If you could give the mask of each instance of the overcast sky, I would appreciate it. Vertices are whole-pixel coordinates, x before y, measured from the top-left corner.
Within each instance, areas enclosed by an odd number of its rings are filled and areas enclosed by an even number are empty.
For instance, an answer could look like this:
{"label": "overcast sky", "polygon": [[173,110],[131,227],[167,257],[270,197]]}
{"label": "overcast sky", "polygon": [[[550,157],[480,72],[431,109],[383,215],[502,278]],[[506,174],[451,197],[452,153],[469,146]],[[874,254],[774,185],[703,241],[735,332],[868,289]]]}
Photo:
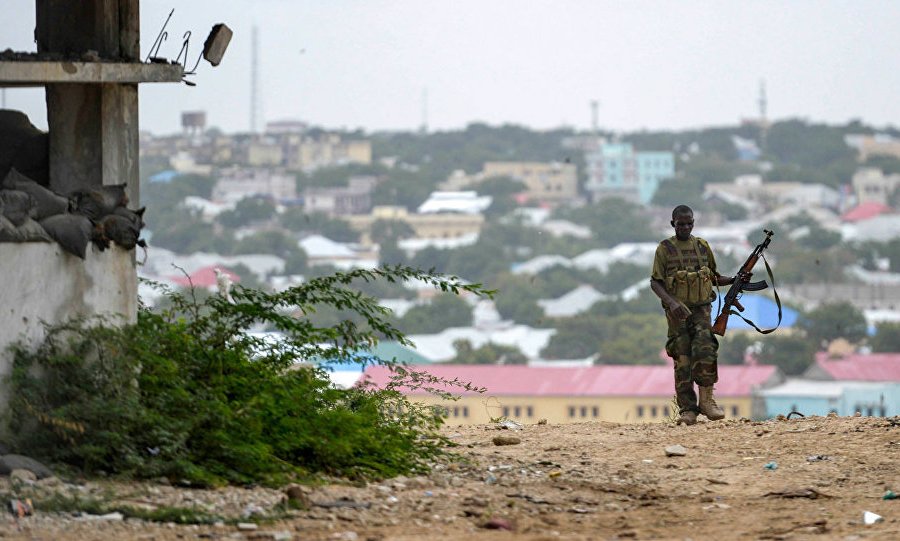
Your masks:
{"label": "overcast sky", "polygon": [[[182,110],[206,110],[209,124],[230,132],[250,130],[252,27],[258,27],[258,63],[261,119],[268,120],[297,119],[328,128],[414,130],[426,119],[430,130],[463,128],[468,122],[513,123],[540,129],[568,126],[584,130],[591,126],[590,101],[599,101],[599,127],[619,131],[691,128],[735,124],[742,118],[756,116],[760,80],[766,80],[770,119],[798,117],[837,124],[856,118],[877,126],[900,125],[900,47],[897,42],[900,25],[900,2],[885,0],[815,1],[483,0],[199,0],[181,1],[141,0],[142,53],[145,57],[172,7],[176,8],[159,55],[175,58],[185,29],[193,32],[189,65],[193,64],[211,25],[224,21],[235,33],[221,66],[200,64],[193,89],[183,84],[144,84],[140,96],[140,127],[158,134],[178,132]],[[0,48],[33,52],[34,0],[1,0]],[[37,89],[6,89],[6,107],[26,111],[39,127],[46,128],[43,92]]]}

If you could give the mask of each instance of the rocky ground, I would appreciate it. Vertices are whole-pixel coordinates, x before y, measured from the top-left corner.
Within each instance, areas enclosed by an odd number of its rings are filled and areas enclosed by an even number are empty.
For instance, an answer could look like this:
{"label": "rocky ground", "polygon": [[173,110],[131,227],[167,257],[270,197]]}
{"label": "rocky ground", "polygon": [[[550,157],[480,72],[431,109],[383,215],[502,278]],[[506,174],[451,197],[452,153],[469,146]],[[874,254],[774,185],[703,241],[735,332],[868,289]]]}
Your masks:
{"label": "rocky ground", "polygon": [[[448,427],[446,431],[465,461],[438,465],[429,476],[392,479],[362,487],[333,485],[315,488],[189,490],[159,484],[67,483],[52,478],[36,481],[18,475],[1,482],[0,492],[19,499],[30,496],[37,510],[30,517],[7,514],[0,525],[0,537],[7,539],[80,540],[100,539],[143,540],[207,539],[319,540],[632,539],[785,539],[900,540],[900,499],[890,499],[891,491],[900,493],[900,419],[813,417],[762,422],[722,421],[687,427],[670,424],[624,425],[601,422],[559,425],[528,425],[517,431],[495,426]],[[118,503],[134,509],[211,513],[226,518],[217,524],[181,525],[73,511],[44,511],[55,498]],[[288,492],[303,510],[284,507]],[[867,525],[863,514],[868,511],[883,518]]]}

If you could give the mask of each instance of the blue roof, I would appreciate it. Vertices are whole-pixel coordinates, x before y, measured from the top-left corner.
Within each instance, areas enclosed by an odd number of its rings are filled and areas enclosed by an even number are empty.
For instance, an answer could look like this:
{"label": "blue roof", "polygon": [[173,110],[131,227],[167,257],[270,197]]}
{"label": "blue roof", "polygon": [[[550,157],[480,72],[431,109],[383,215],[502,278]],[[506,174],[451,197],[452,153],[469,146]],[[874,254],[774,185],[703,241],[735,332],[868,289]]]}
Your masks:
{"label": "blue roof", "polygon": [[153,175],[149,177],[149,182],[162,182],[166,183],[181,175],[181,173],[177,171],[171,170],[165,170]]}
{"label": "blue roof", "polygon": [[[778,322],[778,308],[774,300],[764,295],[746,293],[738,299],[746,310],[740,314],[755,323],[759,328],[764,330],[775,327]],[[796,310],[782,306],[782,319],[780,327],[791,327],[796,324],[799,314]],[[727,329],[753,329],[740,318],[732,314],[729,317]],[[712,308],[712,320],[714,321],[724,294],[720,294],[718,300],[713,301]]]}

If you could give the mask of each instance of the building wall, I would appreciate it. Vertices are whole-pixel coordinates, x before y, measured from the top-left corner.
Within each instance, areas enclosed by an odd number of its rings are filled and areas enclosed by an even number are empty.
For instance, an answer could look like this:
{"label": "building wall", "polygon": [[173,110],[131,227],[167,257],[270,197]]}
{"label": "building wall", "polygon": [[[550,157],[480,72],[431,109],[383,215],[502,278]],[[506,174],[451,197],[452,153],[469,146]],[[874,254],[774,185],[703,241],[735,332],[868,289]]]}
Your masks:
{"label": "building wall", "polygon": [[484,223],[484,217],[480,215],[464,214],[410,214],[405,209],[396,207],[375,207],[370,214],[349,216],[345,217],[353,229],[360,232],[367,237],[374,222],[380,219],[402,221],[410,225],[416,238],[435,239],[455,238],[475,233],[479,233]]}
{"label": "building wall", "polygon": [[507,176],[523,182],[526,187],[527,197],[532,200],[556,202],[572,200],[578,196],[578,188],[577,167],[572,164],[532,162],[486,162],[483,167],[482,179],[501,176]]}
{"label": "building wall", "polygon": [[[525,424],[535,423],[542,419],[554,424],[593,421],[604,421],[624,423],[647,423],[667,421],[673,414],[673,397],[615,397],[577,396],[570,397],[558,396],[496,396],[488,394],[481,396],[464,396],[456,401],[446,401],[434,396],[416,395],[410,398],[420,403],[438,405],[448,409],[447,425],[484,424],[502,416]],[[726,419],[745,417],[751,418],[751,397],[721,397],[717,402],[726,410]]]}
{"label": "building wall", "polygon": [[889,199],[895,190],[900,189],[900,174],[885,175],[881,170],[873,168],[863,168],[856,172],[852,179],[852,184],[858,203],[876,202],[882,204],[888,204]]}
{"label": "building wall", "polygon": [[[126,251],[114,245],[102,253],[90,244],[84,261],[66,252],[56,243],[0,243],[0,274],[5,284],[0,290],[0,305],[4,312],[3,323],[0,327],[0,380],[11,371],[11,358],[5,348],[12,343],[22,339],[33,345],[45,337],[43,322],[54,324],[65,322],[71,318],[100,315],[115,316],[112,322],[133,323],[137,318],[137,281],[133,251]],[[5,391],[0,391],[0,403],[6,403]]]}
{"label": "building wall", "polygon": [[239,170],[228,172],[216,182],[212,192],[212,197],[214,201],[236,202],[243,198],[258,195],[271,197],[277,200],[287,200],[296,199],[297,195],[296,182],[294,175],[263,170]]}
{"label": "building wall", "polygon": [[594,201],[608,197],[619,197],[645,204],[649,202],[661,182],[674,176],[674,155],[670,152],[634,152],[632,145],[627,143],[605,143],[596,150],[585,154],[588,178],[585,190],[592,192]]}

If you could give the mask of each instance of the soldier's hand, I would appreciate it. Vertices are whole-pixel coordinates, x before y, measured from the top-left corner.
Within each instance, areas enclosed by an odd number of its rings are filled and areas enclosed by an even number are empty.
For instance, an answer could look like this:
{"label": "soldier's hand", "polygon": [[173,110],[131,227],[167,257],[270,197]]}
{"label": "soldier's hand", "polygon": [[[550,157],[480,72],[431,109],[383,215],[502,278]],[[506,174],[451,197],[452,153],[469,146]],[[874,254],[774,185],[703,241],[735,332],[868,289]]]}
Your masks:
{"label": "soldier's hand", "polygon": [[673,300],[669,305],[669,310],[672,315],[679,320],[683,320],[688,318],[692,314],[689,308],[685,305],[683,303],[676,300]]}

